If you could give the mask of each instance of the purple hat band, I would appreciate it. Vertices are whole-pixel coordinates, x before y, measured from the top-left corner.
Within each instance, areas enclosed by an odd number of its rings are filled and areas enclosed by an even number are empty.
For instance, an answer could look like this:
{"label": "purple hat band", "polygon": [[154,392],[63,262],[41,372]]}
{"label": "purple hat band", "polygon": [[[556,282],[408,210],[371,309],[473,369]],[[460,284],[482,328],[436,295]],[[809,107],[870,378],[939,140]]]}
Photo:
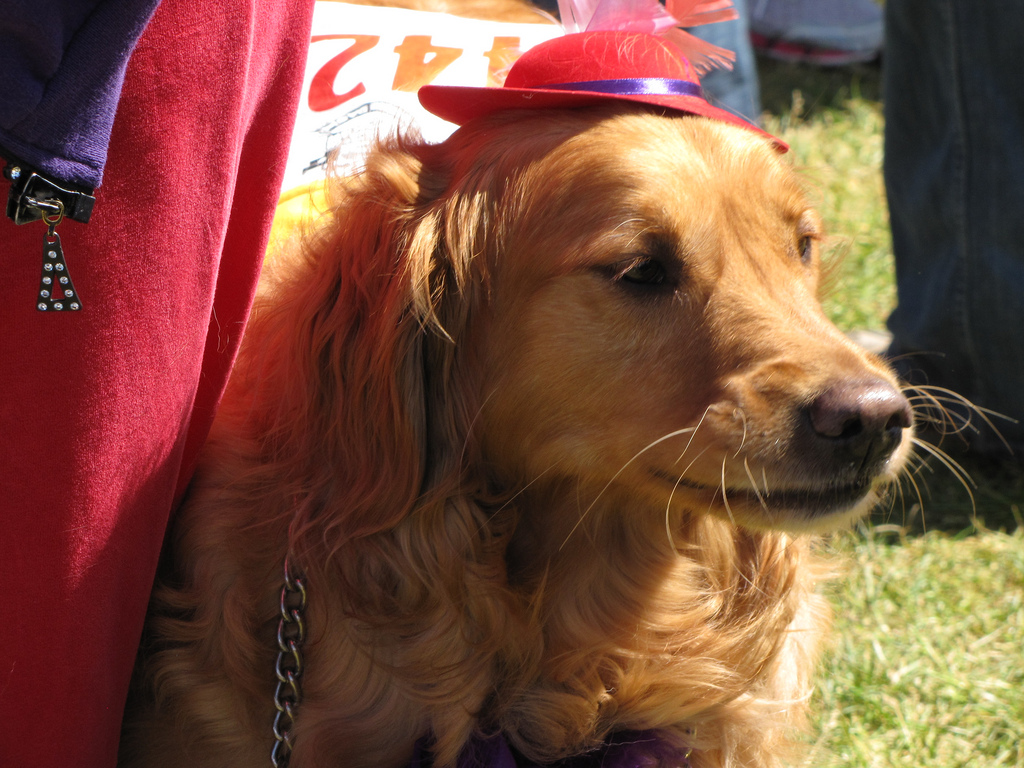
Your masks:
{"label": "purple hat band", "polygon": [[664,78],[622,78],[618,79],[584,81],[578,82],[536,85],[538,89],[592,92],[616,95],[680,95],[704,98],[703,91],[699,84],[687,80]]}

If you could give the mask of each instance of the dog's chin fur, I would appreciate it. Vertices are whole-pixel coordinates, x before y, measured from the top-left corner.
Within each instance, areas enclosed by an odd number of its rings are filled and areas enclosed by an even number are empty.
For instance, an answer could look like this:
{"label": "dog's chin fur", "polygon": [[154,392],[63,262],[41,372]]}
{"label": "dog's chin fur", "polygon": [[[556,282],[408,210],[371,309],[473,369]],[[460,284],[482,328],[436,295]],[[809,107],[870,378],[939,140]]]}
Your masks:
{"label": "dog's chin fur", "polygon": [[903,464],[909,433],[881,460],[853,465],[808,444],[795,415],[836,380],[894,379],[881,362],[858,350],[825,320],[817,302],[819,226],[788,166],[760,136],[699,118],[606,108],[490,118],[464,128],[438,147],[398,138],[376,149],[361,176],[333,181],[331,210],[305,245],[271,264],[220,414],[171,542],[170,565],[156,591],[123,743],[122,763],[135,766],[247,766],[265,763],[271,751],[278,605],[285,554],[308,581],[307,640],[292,767],[400,768],[410,760],[417,738],[432,736],[436,767],[451,766],[470,737],[499,731],[528,758],[542,763],[593,749],[616,730],[651,729],[691,748],[693,768],[776,767],[787,753],[789,733],[802,722],[819,640],[828,623],[826,604],[814,589],[823,572],[808,538],[783,531],[821,528],[860,515]]}

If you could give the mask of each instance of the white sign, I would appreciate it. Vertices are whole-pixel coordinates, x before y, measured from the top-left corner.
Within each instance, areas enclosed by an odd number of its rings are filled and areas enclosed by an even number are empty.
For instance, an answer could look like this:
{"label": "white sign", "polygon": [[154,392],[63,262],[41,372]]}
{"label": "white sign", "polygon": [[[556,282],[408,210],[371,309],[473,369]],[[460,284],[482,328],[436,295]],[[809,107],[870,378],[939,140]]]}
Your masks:
{"label": "white sign", "polygon": [[324,179],[328,154],[337,148],[339,168],[350,171],[359,168],[372,141],[378,136],[393,134],[396,130],[414,128],[428,141],[442,141],[456,127],[423,110],[415,92],[426,83],[475,86],[500,85],[508,68],[524,50],[563,33],[557,24],[520,24],[475,20],[445,14],[363,6],[320,0],[314,7],[312,36],[302,94],[283,184],[286,194]]}

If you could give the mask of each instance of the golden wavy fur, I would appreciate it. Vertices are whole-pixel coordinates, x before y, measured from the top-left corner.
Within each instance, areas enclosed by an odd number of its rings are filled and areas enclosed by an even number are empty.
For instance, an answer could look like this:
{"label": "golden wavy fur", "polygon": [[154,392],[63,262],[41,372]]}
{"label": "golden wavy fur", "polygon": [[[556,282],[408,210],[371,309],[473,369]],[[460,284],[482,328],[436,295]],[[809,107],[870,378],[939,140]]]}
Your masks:
{"label": "golden wavy fur", "polygon": [[230,388],[174,534],[169,572],[157,589],[140,667],[140,697],[126,724],[122,762],[140,766],[248,766],[265,764],[271,751],[278,601],[286,552],[309,582],[308,640],[292,767],[398,768],[409,763],[416,739],[432,733],[436,766],[451,766],[470,737],[499,731],[527,758],[546,763],[593,748],[619,729],[655,729],[692,749],[693,768],[775,767],[786,753],[788,732],[801,721],[827,609],[814,587],[820,575],[806,532],[842,524],[864,513],[903,466],[910,441],[909,407],[886,365],[849,343],[824,317],[817,302],[820,225],[789,167],[760,135],[704,119],[609,108],[492,117],[464,128],[440,146],[399,138],[376,149],[362,175],[333,182],[331,210],[306,245],[275,263],[257,305]]}

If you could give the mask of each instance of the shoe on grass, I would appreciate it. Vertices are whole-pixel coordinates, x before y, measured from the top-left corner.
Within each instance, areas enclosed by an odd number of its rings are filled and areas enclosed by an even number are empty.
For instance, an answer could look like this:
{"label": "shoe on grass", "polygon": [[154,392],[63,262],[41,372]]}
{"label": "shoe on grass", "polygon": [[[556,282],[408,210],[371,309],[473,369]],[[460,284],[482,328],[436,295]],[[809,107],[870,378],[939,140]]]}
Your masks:
{"label": "shoe on grass", "polygon": [[882,7],[872,0],[750,0],[751,39],[756,50],[765,55],[776,59],[827,66],[838,66],[871,61],[878,57],[883,46],[884,28]]}
{"label": "shoe on grass", "polygon": [[878,355],[884,355],[888,349],[892,341],[892,334],[887,331],[872,330],[866,329],[855,329],[845,333],[848,338],[863,349],[871,353]]}

